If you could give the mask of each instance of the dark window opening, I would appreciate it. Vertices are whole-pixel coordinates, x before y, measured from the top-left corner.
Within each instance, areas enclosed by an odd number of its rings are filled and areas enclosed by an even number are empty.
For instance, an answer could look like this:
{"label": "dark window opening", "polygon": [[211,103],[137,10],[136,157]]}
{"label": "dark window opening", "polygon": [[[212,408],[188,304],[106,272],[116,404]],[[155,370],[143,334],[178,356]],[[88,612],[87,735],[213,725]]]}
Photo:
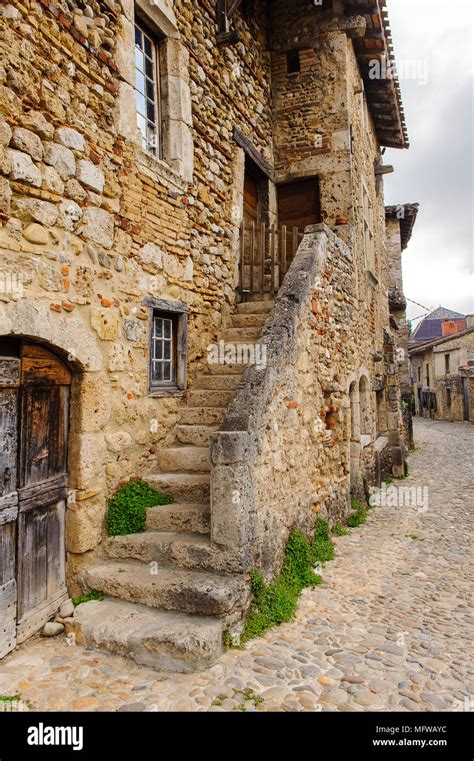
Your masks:
{"label": "dark window opening", "polygon": [[293,50],[286,53],[287,61],[287,73],[296,73],[300,72],[300,54],[298,50]]}
{"label": "dark window opening", "polygon": [[452,403],[451,393],[451,389],[447,387],[446,392],[446,403],[448,407],[450,407]]}
{"label": "dark window opening", "polygon": [[446,374],[450,373],[450,356],[449,354],[445,354],[445,372]]}
{"label": "dark window opening", "polygon": [[421,367],[420,365],[417,369],[417,372],[418,382],[421,383]]}
{"label": "dark window opening", "polygon": [[430,377],[429,364],[426,364],[426,385],[429,389],[430,383]]}

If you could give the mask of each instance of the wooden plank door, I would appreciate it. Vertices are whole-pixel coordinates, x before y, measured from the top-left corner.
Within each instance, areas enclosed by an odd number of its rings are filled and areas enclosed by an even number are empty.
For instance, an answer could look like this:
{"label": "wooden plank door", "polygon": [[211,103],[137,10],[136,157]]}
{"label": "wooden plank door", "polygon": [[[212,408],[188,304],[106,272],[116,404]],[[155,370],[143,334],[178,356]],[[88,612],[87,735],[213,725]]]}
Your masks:
{"label": "wooden plank door", "polygon": [[286,248],[288,265],[293,259],[304,232],[305,226],[317,224],[321,221],[319,185],[317,176],[278,186],[278,225],[286,227]]}
{"label": "wooden plank door", "polygon": [[17,642],[22,642],[41,628],[66,597],[64,528],[66,504],[68,415],[71,373],[58,358],[43,348],[24,344],[21,353],[19,476],[18,502],[19,510],[17,538],[18,554],[17,570],[18,602]]}
{"label": "wooden plank door", "polygon": [[0,659],[16,646],[17,587],[16,580],[16,534],[18,510],[18,494],[16,490],[18,442],[18,405],[20,378],[20,359],[8,356],[0,356]]}

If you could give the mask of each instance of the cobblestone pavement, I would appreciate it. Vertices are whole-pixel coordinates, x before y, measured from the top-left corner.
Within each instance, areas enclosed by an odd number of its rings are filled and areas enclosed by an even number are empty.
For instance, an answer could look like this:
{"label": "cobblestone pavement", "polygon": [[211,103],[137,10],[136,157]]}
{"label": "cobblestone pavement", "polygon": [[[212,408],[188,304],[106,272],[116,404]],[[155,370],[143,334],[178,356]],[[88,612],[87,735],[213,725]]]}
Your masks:
{"label": "cobblestone pavement", "polygon": [[472,601],[473,580],[472,545],[474,462],[474,426],[418,420],[414,421],[418,450],[410,455],[410,476],[397,485],[428,487],[430,504],[406,507],[374,507],[365,525],[336,540],[336,559],[323,568],[324,585],[303,593],[296,619],[249,643],[245,650],[229,650],[211,670],[198,674],[172,676],[135,665],[126,659],[69,645],[65,637],[50,639],[34,638],[4,659],[0,667],[0,694],[18,694],[36,710],[149,710],[218,711],[228,710],[347,711],[384,710],[420,711],[441,710],[474,710],[473,606]]}

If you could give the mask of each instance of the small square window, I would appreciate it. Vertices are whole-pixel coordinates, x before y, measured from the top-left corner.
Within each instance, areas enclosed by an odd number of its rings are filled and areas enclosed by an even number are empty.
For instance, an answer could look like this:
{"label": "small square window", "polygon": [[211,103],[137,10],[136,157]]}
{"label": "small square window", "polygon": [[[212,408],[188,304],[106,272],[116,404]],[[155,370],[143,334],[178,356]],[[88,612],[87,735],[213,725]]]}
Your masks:
{"label": "small square window", "polygon": [[170,302],[159,299],[149,298],[144,301],[150,308],[150,323],[149,378],[149,390],[152,395],[164,396],[183,391],[186,387],[187,341],[187,307],[179,302]]}
{"label": "small square window", "polygon": [[287,64],[287,73],[295,73],[300,72],[300,55],[298,50],[294,50],[286,52]]}

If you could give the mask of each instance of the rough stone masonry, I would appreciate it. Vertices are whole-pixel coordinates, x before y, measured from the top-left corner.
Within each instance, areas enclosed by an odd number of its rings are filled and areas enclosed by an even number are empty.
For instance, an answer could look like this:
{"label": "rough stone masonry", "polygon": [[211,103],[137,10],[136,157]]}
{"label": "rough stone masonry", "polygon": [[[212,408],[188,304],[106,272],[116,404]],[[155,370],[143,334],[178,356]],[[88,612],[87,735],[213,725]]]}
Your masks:
{"label": "rough stone masonry", "polygon": [[[362,54],[368,19],[351,11],[351,2],[316,6],[308,0],[242,3],[222,33],[216,0],[90,0],[13,0],[0,6],[0,267],[4,286],[0,294],[0,335],[29,340],[52,351],[72,369],[70,416],[66,534],[68,590],[78,592],[80,571],[103,557],[106,504],[120,482],[135,475],[158,479],[169,450],[183,445],[181,415],[200,388],[212,393],[222,414],[195,412],[191,444],[211,450],[194,469],[204,474],[198,502],[208,501],[207,547],[179,554],[178,565],[240,574],[261,566],[268,578],[278,570],[289,531],[295,524],[309,532],[318,513],[334,521],[348,515],[350,494],[359,495],[385,472],[403,473],[404,448],[395,331],[389,312],[385,214],[380,166],[382,145],[407,146],[399,98],[391,82],[374,82],[368,90]],[[260,221],[278,224],[278,193],[283,184],[309,179],[319,187],[319,227],[309,227],[275,302],[261,295],[252,313],[239,286],[240,227],[245,211],[245,178],[258,170]],[[164,306],[187,319],[179,387],[168,394],[149,389],[153,314]],[[138,23],[155,42],[160,111],[160,153],[144,149],[137,116],[134,26]],[[226,331],[255,342],[259,329],[271,357],[265,370],[249,368],[236,390],[228,380],[202,386],[207,369],[207,349]],[[224,440],[253,437],[256,449],[241,456],[234,440],[230,454]],[[374,87],[390,106],[389,126],[372,105]],[[389,55],[388,33],[380,15],[380,54]],[[259,413],[252,422],[244,415],[246,402]],[[234,604],[236,621],[249,596]],[[168,490],[180,503],[182,494],[168,483]],[[241,490],[245,498],[236,505],[232,493]]]}

